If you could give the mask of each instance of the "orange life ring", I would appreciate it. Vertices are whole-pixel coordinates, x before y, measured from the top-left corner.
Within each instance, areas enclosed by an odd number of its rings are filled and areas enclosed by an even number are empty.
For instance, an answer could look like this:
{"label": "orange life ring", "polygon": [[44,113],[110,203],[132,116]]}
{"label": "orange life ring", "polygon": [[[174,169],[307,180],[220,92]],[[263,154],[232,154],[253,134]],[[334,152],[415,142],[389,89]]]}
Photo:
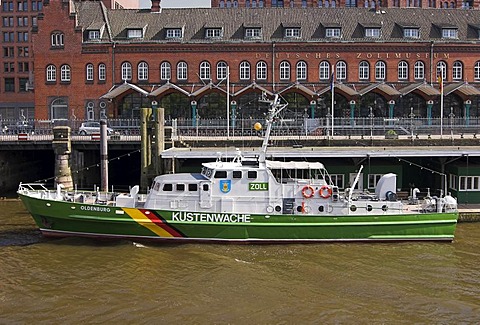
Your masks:
{"label": "orange life ring", "polygon": [[324,198],[325,199],[329,198],[332,194],[332,189],[329,187],[325,185],[324,185],[320,188],[319,193],[320,197]]}
{"label": "orange life ring", "polygon": [[310,198],[314,195],[315,191],[312,186],[305,186],[302,190],[302,194],[304,198]]}

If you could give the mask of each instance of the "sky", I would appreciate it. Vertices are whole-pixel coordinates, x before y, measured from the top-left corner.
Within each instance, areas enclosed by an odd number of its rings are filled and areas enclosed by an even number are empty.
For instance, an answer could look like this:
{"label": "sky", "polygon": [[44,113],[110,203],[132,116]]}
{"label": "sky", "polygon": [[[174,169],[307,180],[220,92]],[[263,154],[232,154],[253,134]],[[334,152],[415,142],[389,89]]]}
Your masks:
{"label": "sky", "polygon": [[[161,7],[164,8],[174,8],[195,7],[210,7],[211,0],[161,0]],[[143,8],[150,8],[151,6],[151,1],[149,0],[140,0],[141,6]]]}

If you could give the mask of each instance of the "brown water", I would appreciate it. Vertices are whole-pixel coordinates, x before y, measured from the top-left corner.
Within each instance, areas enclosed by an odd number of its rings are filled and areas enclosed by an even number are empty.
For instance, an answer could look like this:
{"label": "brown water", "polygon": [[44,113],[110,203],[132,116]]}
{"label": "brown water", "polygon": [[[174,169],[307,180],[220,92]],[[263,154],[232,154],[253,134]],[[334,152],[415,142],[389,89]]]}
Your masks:
{"label": "brown water", "polygon": [[332,324],[480,324],[480,223],[459,224],[454,243],[409,243],[274,245],[257,246],[188,244],[182,245],[144,245],[128,241],[102,242],[80,239],[46,240],[40,235],[30,217],[19,202],[0,201],[0,324],[68,324],[91,323],[146,324]]}

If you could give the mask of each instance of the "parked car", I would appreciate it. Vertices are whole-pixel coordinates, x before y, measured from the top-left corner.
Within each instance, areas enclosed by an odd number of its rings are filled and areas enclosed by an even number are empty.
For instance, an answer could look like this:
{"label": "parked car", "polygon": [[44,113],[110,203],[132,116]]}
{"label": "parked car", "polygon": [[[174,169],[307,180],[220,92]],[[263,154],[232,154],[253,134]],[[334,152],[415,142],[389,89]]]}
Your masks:
{"label": "parked car", "polygon": [[[100,123],[91,121],[89,122],[83,122],[79,128],[78,133],[81,135],[83,135],[100,134]],[[114,134],[114,130],[112,128],[108,127],[107,128],[107,135],[111,135]]]}
{"label": "parked car", "polygon": [[25,120],[21,120],[14,123],[16,124],[4,125],[2,127],[2,132],[6,134],[10,134],[29,133],[33,133],[34,131],[34,125],[29,121]]}

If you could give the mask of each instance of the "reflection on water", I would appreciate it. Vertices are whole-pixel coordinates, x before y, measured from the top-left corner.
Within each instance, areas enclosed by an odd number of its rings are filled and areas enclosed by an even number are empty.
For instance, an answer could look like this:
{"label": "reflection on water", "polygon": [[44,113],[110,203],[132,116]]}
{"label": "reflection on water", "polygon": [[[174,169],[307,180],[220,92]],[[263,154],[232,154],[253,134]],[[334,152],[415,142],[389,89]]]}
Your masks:
{"label": "reflection on water", "polygon": [[84,239],[45,239],[39,234],[29,216],[18,202],[0,202],[0,323],[93,323],[158,323],[162,322],[203,323],[375,323],[480,323],[480,224],[459,224],[454,243],[406,243],[275,245],[207,245],[203,244],[157,245],[125,241],[101,242]]}

